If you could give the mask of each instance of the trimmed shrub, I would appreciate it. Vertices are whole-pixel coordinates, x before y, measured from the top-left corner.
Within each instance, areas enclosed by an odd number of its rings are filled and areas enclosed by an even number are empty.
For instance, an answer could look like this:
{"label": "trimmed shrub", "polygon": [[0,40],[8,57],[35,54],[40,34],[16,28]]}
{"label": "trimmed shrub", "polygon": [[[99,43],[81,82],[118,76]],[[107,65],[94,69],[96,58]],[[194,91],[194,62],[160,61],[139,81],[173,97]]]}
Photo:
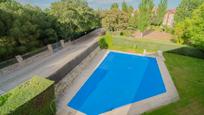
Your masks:
{"label": "trimmed shrub", "polygon": [[0,114],[3,115],[54,115],[56,112],[55,102],[54,87],[54,82],[43,78],[41,77],[33,77],[32,79],[22,84],[11,90],[5,94],[1,96],[0,97]]}
{"label": "trimmed shrub", "polygon": [[122,32],[120,32],[120,35],[123,36],[125,34]]}
{"label": "trimmed shrub", "polygon": [[99,47],[102,49],[107,49],[108,47],[108,45],[105,39],[106,38],[101,38],[99,41]]}

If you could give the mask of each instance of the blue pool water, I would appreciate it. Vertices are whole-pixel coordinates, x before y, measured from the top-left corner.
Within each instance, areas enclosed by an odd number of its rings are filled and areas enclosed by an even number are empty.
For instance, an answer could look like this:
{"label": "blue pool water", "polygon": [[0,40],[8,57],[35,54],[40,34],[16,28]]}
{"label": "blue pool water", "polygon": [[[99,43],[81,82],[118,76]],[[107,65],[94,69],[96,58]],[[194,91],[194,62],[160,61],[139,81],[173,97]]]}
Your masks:
{"label": "blue pool water", "polygon": [[81,88],[78,92],[67,105],[83,113],[90,115],[97,115],[125,105],[140,101],[147,98],[166,92],[166,91],[160,72],[157,62],[155,58],[145,57],[128,54],[118,53],[114,52],[110,52],[103,61],[86,82]]}

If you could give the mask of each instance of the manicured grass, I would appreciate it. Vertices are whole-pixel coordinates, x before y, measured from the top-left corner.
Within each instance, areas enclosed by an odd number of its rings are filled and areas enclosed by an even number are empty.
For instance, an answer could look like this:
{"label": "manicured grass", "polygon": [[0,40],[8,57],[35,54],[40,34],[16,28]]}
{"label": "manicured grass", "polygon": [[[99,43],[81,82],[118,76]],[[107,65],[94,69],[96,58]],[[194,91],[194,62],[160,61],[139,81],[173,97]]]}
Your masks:
{"label": "manicured grass", "polygon": [[144,114],[147,115],[204,115],[204,59],[202,59],[194,58],[171,53],[165,53],[164,55],[166,59],[166,64],[176,86],[181,99],[177,102],[160,108],[151,112],[148,112]]}
{"label": "manicured grass", "polygon": [[172,42],[167,42],[163,40],[161,40],[155,41],[157,40],[138,39],[129,37],[121,36],[112,36],[111,41],[110,38],[105,37],[106,41],[108,44],[108,48],[114,50],[126,51],[127,52],[143,53],[144,49],[145,49],[149,52],[155,52],[159,50],[166,52],[173,52],[178,54],[185,55],[193,57],[195,57],[199,58],[204,59],[204,51],[202,51],[193,47],[188,46],[184,45],[179,45]]}
{"label": "manicured grass", "polygon": [[143,51],[145,48],[148,51],[155,51],[160,50],[164,51],[176,49],[181,47],[185,47],[184,46],[175,44],[173,43],[161,41],[150,40],[142,39],[137,39],[129,37],[119,36],[112,36],[112,43],[111,47],[109,47],[110,49],[121,50],[121,49],[126,51],[127,50],[134,50],[139,51],[139,53]]}

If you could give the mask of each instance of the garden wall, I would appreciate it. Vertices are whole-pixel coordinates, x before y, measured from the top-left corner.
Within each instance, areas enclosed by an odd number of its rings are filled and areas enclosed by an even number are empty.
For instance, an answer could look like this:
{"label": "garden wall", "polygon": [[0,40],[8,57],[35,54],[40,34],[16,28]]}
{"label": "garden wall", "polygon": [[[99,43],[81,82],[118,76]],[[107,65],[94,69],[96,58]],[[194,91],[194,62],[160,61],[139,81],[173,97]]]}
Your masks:
{"label": "garden wall", "polygon": [[0,97],[0,114],[3,115],[55,115],[56,111],[55,100],[54,86],[54,82],[43,78],[41,77],[33,77],[32,79],[22,84],[11,90],[5,94],[1,96]]}
{"label": "garden wall", "polygon": [[56,72],[47,78],[49,78],[51,80],[55,81],[56,83],[60,81],[65,76],[74,68],[79,64],[80,64],[83,59],[84,59],[93,51],[98,47],[98,42],[95,43],[91,46],[88,48],[83,52],[75,58],[74,58],[69,62],[66,64],[60,69]]}
{"label": "garden wall", "polygon": [[82,70],[83,70],[89,65],[90,61],[91,61],[97,56],[95,55],[99,55],[97,54],[102,51],[98,46],[94,51],[93,51],[79,64],[73,69],[61,80],[55,85],[55,91],[56,97],[58,97],[59,99],[60,95],[64,94],[63,93],[65,89],[66,91],[66,88],[68,88],[72,85],[74,80],[80,75]]}
{"label": "garden wall", "polygon": [[[60,69],[56,72],[47,78],[49,78],[51,80],[55,81],[55,83],[57,83],[61,80],[70,72],[78,65],[92,52],[98,47],[98,41],[94,41],[96,42],[94,43],[88,48],[76,57],[71,60],[71,61],[67,63]],[[80,38],[72,42],[74,44],[78,42],[82,42],[84,40],[91,38],[91,36],[92,36],[96,34],[99,36],[100,35],[104,35],[105,33],[106,32],[102,29],[98,29],[88,34],[87,35]]]}

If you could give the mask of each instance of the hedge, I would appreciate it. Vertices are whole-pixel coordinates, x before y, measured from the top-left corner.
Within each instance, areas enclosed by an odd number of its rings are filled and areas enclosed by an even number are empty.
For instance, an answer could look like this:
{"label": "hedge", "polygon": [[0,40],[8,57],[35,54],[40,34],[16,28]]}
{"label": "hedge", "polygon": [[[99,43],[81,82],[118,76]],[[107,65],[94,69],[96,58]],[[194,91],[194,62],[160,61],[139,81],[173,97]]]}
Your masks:
{"label": "hedge", "polygon": [[108,45],[105,39],[106,38],[101,38],[99,41],[99,47],[102,49],[108,49]]}
{"label": "hedge", "polygon": [[36,76],[29,80],[13,89],[9,91],[5,94],[1,96],[0,97],[0,115],[54,115],[56,112],[55,102],[54,87],[54,82],[43,78],[41,77]]}

